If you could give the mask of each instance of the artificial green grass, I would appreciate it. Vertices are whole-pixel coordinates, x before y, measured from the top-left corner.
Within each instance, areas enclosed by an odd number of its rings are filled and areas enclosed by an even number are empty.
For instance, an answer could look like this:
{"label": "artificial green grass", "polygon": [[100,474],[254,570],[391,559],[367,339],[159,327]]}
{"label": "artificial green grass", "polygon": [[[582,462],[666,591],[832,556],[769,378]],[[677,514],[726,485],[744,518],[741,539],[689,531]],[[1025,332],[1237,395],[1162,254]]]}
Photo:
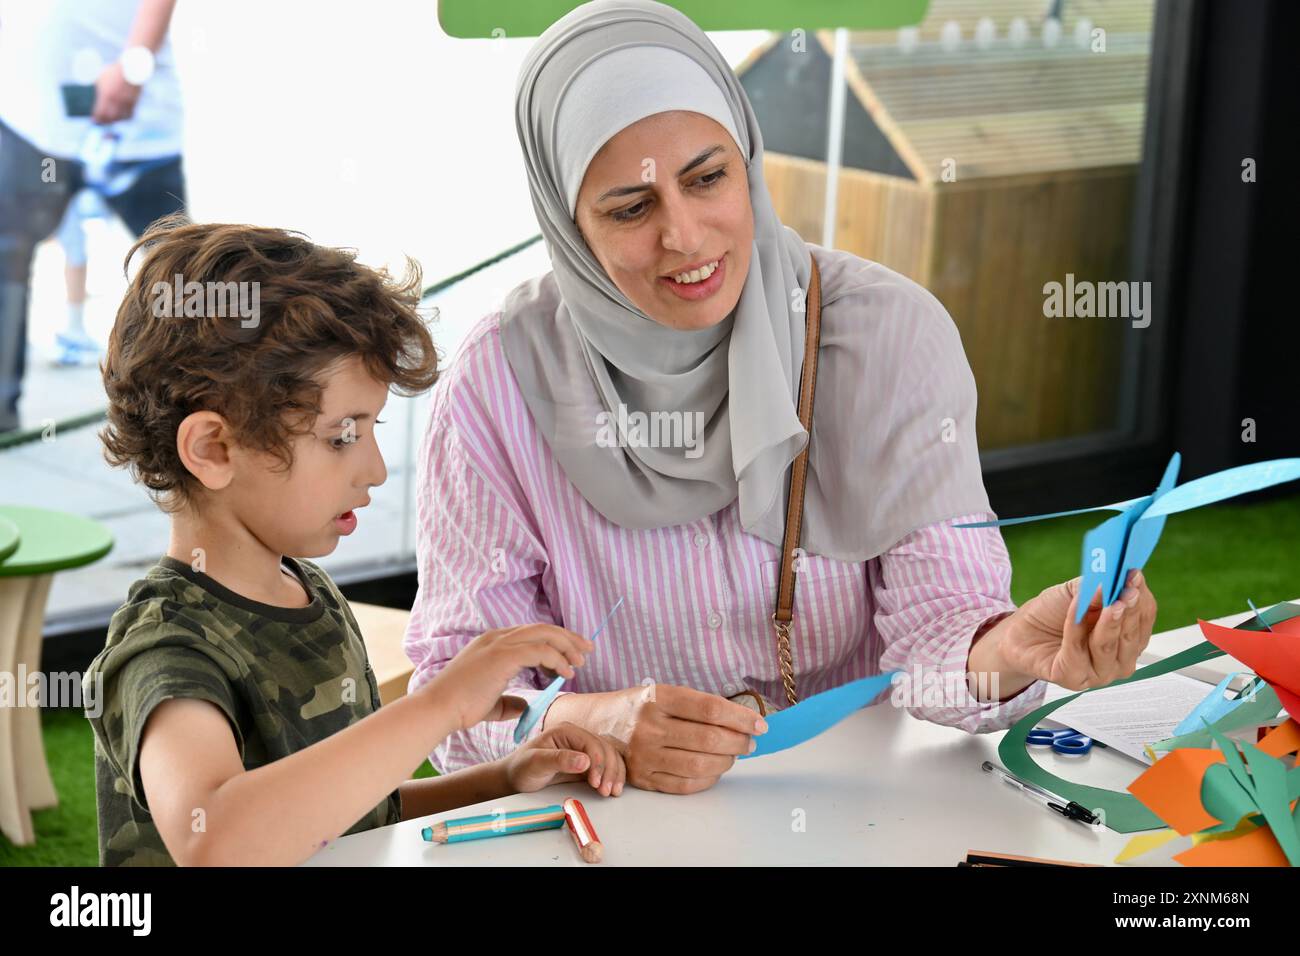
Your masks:
{"label": "artificial green grass", "polygon": [[[1158,549],[1144,573],[1159,605],[1157,632],[1248,609],[1248,597],[1259,607],[1300,597],[1300,495],[1251,505],[1227,503],[1170,517]],[[97,849],[91,730],[81,713],[72,711],[46,711],[42,718],[48,762],[60,800],[59,807],[34,813],[37,842],[31,847],[15,847],[0,835],[0,865],[96,865]],[[1083,533],[1105,515],[1097,513],[1003,529],[1013,566],[1012,597],[1019,605],[1046,587],[1078,575]],[[413,777],[429,777],[435,772],[426,761]]]}
{"label": "artificial green grass", "polygon": [[93,763],[93,735],[88,721],[80,710],[64,709],[48,709],[42,712],[42,730],[48,764],[59,802],[56,807],[32,812],[36,841],[32,846],[16,847],[4,836],[0,834],[0,866],[96,866],[98,861],[96,808]]}

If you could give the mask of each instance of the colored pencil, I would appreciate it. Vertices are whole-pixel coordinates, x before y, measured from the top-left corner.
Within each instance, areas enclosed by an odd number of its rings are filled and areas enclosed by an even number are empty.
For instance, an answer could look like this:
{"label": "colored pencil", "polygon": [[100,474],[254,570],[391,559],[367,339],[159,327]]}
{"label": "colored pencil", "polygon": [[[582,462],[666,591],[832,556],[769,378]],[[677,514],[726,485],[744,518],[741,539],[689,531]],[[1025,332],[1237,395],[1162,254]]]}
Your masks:
{"label": "colored pencil", "polygon": [[563,827],[565,820],[565,810],[560,804],[533,809],[484,815],[444,821],[422,829],[421,833],[425,842],[453,843]]}
{"label": "colored pencil", "polygon": [[569,828],[582,858],[588,863],[600,863],[603,856],[603,845],[600,841],[581,802],[573,798],[565,799],[563,806]]}

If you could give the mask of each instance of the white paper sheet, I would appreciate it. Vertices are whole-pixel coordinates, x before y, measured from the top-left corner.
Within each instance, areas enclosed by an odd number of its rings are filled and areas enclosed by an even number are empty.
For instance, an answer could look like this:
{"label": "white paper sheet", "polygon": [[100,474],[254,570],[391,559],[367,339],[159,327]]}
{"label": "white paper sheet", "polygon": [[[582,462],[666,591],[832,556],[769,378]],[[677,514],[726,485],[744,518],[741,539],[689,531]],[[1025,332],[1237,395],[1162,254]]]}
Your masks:
{"label": "white paper sheet", "polygon": [[[1120,686],[1087,693],[1052,713],[1051,722],[1075,729],[1146,765],[1152,764],[1144,749],[1145,745],[1172,737],[1175,727],[1213,690],[1213,685],[1175,672]],[[1068,696],[1075,692],[1052,685],[1047,691],[1046,701]]]}

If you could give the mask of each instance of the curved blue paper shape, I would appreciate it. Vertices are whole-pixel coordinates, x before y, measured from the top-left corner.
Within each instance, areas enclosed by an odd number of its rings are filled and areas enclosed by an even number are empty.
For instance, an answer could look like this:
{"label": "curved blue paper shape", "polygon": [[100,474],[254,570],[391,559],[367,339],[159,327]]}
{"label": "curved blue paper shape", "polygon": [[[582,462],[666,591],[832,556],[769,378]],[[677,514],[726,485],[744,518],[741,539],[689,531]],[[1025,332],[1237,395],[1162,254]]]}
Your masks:
{"label": "curved blue paper shape", "polygon": [[1199,730],[1203,719],[1207,727],[1214,724],[1253,697],[1250,693],[1242,693],[1238,698],[1228,699],[1224,696],[1230,683],[1240,672],[1232,672],[1222,679],[1216,687],[1175,727],[1171,737],[1181,736]]}
{"label": "curved blue paper shape", "polygon": [[1143,518],[1153,518],[1190,509],[1300,478],[1300,457],[1265,461],[1236,467],[1198,478],[1181,485],[1164,495],[1145,512]]}
{"label": "curved blue paper shape", "polygon": [[518,744],[522,743],[528,733],[549,707],[564,685],[565,680],[564,676],[557,676],[547,687],[542,694],[535,698],[528,706],[518,722],[513,733],[513,743]]}
{"label": "curved blue paper shape", "polygon": [[1111,504],[1030,516],[973,523],[954,524],[953,527],[964,528],[1000,527],[1042,520],[1106,510],[1124,510],[1146,499],[1137,498]]}
{"label": "curved blue paper shape", "polygon": [[1162,515],[1147,520],[1156,504],[1175,487],[1182,456],[1176,451],[1171,457],[1164,474],[1148,506],[1141,510],[1137,520],[1131,527],[1118,572],[1111,581],[1105,603],[1109,604],[1119,599],[1130,571],[1141,569],[1153,554],[1167,519]]}
{"label": "curved blue paper shape", "polygon": [[[564,685],[566,679],[562,676],[557,676],[547,687],[543,693],[534,699],[521,716],[513,732],[513,743],[518,744],[522,743],[528,733],[546,711]],[[625,598],[621,596],[589,639],[593,641],[598,637],[614,614],[624,602]]]}
{"label": "curved blue paper shape", "polygon": [[1095,594],[1100,587],[1103,606],[1110,603],[1117,569],[1124,563],[1125,547],[1131,527],[1138,519],[1141,510],[1136,507],[1111,518],[1086,533],[1082,548],[1081,581],[1076,611],[1075,623],[1081,622],[1087,611]]}
{"label": "curved blue paper shape", "polygon": [[762,756],[794,747],[819,735],[869,703],[890,685],[892,678],[899,670],[857,680],[806,699],[792,707],[771,714],[765,718],[768,725],[767,732],[755,737],[756,751],[738,758],[745,759]]}

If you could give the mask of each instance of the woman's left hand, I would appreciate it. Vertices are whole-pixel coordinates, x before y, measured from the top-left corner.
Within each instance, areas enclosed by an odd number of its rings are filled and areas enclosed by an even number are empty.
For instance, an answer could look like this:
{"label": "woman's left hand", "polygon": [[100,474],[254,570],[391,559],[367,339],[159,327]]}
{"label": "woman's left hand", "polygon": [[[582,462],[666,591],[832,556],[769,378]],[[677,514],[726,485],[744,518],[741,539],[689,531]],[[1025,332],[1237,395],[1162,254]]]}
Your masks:
{"label": "woman's left hand", "polygon": [[1100,588],[1080,623],[1075,623],[1081,577],[1047,588],[1016,611],[1015,626],[1008,628],[998,650],[1009,668],[1075,690],[1103,686],[1134,673],[1137,659],[1150,640],[1157,611],[1157,602],[1139,570],[1129,574],[1126,587],[1114,604],[1102,609]]}

